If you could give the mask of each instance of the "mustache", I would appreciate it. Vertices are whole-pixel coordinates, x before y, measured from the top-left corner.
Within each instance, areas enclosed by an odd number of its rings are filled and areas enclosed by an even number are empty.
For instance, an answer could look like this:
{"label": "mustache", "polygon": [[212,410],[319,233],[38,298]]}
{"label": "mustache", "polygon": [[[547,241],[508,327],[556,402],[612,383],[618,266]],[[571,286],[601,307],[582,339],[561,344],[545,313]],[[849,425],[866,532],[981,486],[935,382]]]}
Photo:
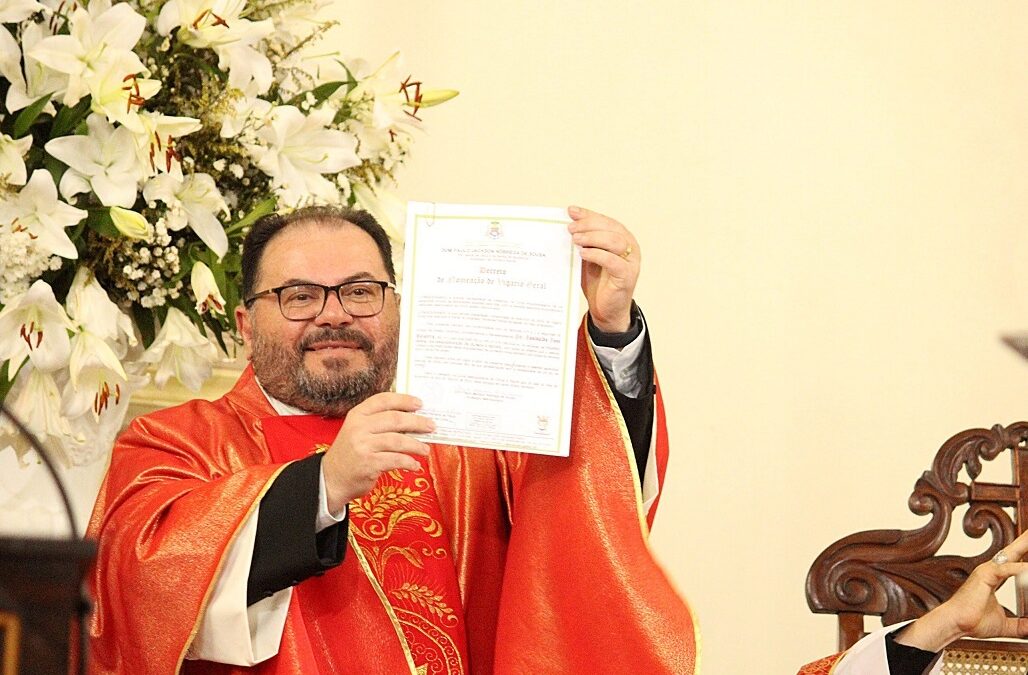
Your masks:
{"label": "mustache", "polygon": [[364,351],[370,352],[374,352],[374,346],[372,342],[365,334],[358,330],[350,327],[342,327],[340,328],[323,328],[309,334],[302,339],[299,345],[299,350],[302,352],[317,342],[328,341],[351,342],[355,344]]}

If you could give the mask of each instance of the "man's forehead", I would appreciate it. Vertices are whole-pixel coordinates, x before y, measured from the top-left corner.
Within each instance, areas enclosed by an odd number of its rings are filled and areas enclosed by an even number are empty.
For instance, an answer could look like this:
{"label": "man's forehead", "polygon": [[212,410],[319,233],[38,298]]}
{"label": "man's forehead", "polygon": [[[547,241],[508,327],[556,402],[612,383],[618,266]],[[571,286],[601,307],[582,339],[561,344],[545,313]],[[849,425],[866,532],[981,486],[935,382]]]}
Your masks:
{"label": "man's forehead", "polygon": [[290,277],[305,278],[317,273],[329,273],[342,270],[347,277],[355,273],[365,272],[376,277],[387,273],[381,253],[374,239],[360,227],[348,222],[333,222],[308,221],[289,225],[269,241],[261,260],[260,274],[285,274]]}

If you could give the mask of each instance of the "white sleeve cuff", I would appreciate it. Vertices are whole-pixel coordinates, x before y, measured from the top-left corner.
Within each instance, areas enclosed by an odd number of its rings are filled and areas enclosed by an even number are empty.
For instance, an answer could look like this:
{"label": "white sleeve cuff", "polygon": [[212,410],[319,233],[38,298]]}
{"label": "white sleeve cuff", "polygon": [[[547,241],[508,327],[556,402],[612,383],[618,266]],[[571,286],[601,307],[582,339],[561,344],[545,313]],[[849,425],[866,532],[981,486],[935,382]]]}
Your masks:
{"label": "white sleeve cuff", "polygon": [[642,353],[645,342],[646,331],[645,318],[640,334],[622,349],[597,345],[590,340],[600,364],[606,372],[610,374],[615,388],[621,394],[636,399],[642,392],[642,385],[638,377],[638,361]]}
{"label": "white sleeve cuff", "polygon": [[186,659],[210,661],[232,665],[252,666],[270,658],[278,653],[292,592],[292,587],[279,591],[273,595],[247,607],[247,587],[257,530],[259,507],[248,518],[226,554],[223,567],[216,581],[197,633],[186,654]]}
{"label": "white sleeve cuff", "polygon": [[323,468],[319,470],[319,507],[316,522],[316,533],[341,522],[346,518],[347,512],[347,508],[345,505],[339,514],[334,514],[330,512],[327,502],[327,493],[325,483],[324,473]]}
{"label": "white sleeve cuff", "polygon": [[[904,622],[885,627],[869,634],[853,645],[840,660],[833,671],[833,675],[889,675],[890,671],[885,643],[886,635],[911,622]],[[943,659],[939,659],[933,667],[926,675],[938,675],[942,674]]]}

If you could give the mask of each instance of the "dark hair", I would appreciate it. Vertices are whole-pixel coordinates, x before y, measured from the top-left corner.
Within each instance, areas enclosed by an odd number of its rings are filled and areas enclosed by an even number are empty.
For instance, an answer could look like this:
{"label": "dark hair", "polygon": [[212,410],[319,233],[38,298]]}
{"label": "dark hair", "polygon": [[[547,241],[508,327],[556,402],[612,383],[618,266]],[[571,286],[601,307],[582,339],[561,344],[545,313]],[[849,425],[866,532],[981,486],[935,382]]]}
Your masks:
{"label": "dark hair", "polygon": [[287,226],[298,224],[352,224],[367,233],[374,241],[380,253],[390,280],[395,282],[395,272],[392,259],[392,247],[388,236],[382,227],[370,213],[356,209],[326,206],[314,206],[301,208],[285,215],[273,214],[266,215],[255,222],[244,241],[241,263],[242,281],[242,299],[250,298],[255,291],[255,285],[260,264],[264,250],[270,241]]}

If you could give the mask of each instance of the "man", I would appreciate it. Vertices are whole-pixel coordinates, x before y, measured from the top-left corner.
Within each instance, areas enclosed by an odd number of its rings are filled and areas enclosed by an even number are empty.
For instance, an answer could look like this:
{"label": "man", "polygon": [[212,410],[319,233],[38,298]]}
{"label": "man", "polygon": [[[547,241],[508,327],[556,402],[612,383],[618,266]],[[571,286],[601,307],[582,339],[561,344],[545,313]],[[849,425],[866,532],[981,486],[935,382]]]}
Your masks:
{"label": "man", "polygon": [[915,621],[903,625],[887,627],[866,636],[846,652],[808,665],[801,669],[799,675],[920,675],[927,673],[937,675],[942,672],[941,654],[945,647],[961,638],[1028,638],[1028,618],[1007,616],[994,594],[1011,576],[1028,574],[1028,563],[1021,562],[1028,549],[1028,532],[1024,532],[998,553],[993,559],[978,566],[951,598]]}
{"label": "man", "polygon": [[267,218],[254,225],[243,248],[243,305],[235,315],[252,362],[231,393],[213,403],[195,401],[137,419],[118,441],[89,529],[101,544],[91,584],[98,604],[91,625],[91,671],[98,673],[454,673],[695,672],[696,646],[692,617],[648,552],[645,541],[654,503],[643,507],[639,481],[657,493],[667,453],[659,400],[654,414],[654,388],[645,328],[632,299],[640,265],[639,243],[620,222],[572,206],[570,232],[582,252],[589,339],[581,332],[570,459],[441,446],[432,448],[408,435],[433,428],[414,397],[388,391],[395,369],[398,311],[389,241],[368,214],[320,208]]}

